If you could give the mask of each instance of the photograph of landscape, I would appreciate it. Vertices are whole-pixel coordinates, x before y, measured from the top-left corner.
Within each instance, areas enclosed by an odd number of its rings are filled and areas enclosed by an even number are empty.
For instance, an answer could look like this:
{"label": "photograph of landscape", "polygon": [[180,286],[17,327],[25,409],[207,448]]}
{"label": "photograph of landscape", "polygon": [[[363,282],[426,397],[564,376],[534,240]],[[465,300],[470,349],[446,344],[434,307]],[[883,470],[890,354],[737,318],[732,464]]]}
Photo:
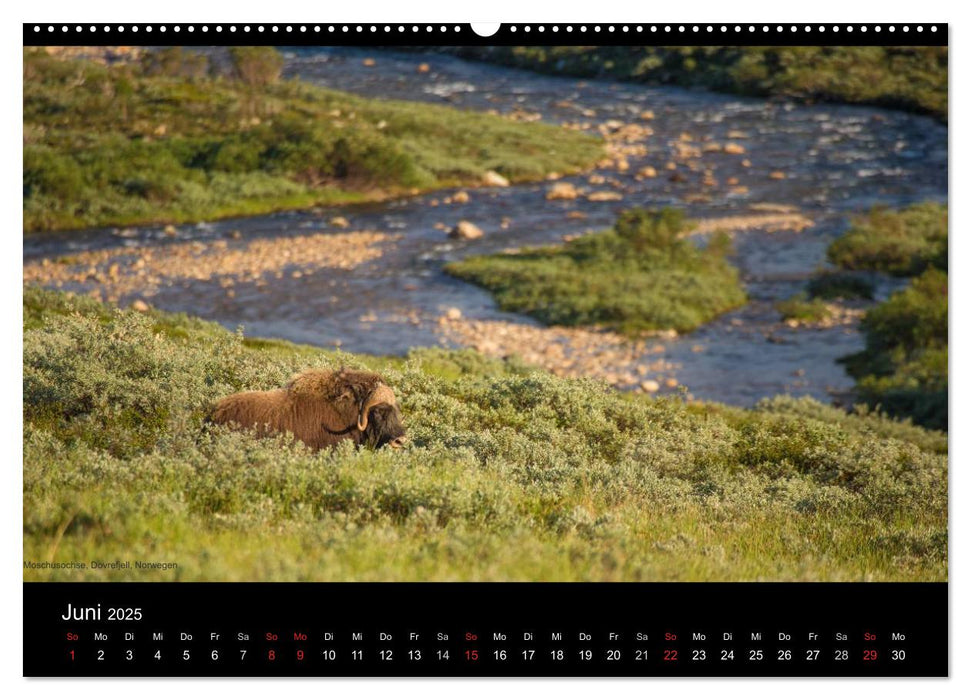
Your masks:
{"label": "photograph of landscape", "polygon": [[948,53],[941,47],[736,47],[550,46],[367,48],[327,47],[50,47],[23,52],[23,552],[25,581],[942,581],[948,579]]}

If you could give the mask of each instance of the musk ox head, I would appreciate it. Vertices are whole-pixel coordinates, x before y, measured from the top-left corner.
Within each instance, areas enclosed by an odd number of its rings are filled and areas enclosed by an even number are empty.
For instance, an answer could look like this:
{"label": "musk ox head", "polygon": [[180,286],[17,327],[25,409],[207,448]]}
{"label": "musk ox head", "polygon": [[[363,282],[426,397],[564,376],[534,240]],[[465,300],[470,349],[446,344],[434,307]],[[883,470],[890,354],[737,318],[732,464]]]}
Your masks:
{"label": "musk ox head", "polygon": [[336,372],[311,370],[296,376],[287,387],[287,394],[293,398],[295,406],[309,403],[317,405],[324,402],[338,418],[339,423],[335,425],[327,424],[330,416],[324,415],[320,426],[325,435],[324,442],[337,442],[326,439],[327,435],[336,437],[345,436],[353,437],[356,442],[376,449],[388,445],[396,449],[404,444],[406,438],[400,410],[393,392],[380,375],[371,372],[343,369]]}
{"label": "musk ox head", "polygon": [[381,404],[370,409],[369,413],[365,418],[366,422],[363,433],[363,443],[373,448],[379,448],[387,444],[394,448],[400,448],[406,440],[405,431],[402,421],[399,406],[392,404]]}

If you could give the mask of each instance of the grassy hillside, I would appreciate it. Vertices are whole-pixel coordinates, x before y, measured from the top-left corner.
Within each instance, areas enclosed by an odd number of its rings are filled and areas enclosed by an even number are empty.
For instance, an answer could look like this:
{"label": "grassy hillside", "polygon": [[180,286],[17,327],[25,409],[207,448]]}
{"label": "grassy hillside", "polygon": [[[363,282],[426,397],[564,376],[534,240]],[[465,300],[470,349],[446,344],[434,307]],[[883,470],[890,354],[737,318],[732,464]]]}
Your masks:
{"label": "grassy hillside", "polygon": [[634,208],[623,213],[611,231],[579,237],[561,246],[532,249],[516,253],[473,257],[447,265],[446,270],[457,277],[482,285],[494,293],[502,309],[527,313],[550,325],[598,325],[626,333],[663,329],[691,330],[728,310],[744,304],[746,297],[735,268],[726,261],[729,239],[715,236],[704,250],[680,236],[691,228],[680,211],[668,209],[656,213]]}
{"label": "grassy hillside", "polygon": [[[46,561],[138,559],[178,562],[178,569],[145,573],[111,570],[24,570],[25,579],[364,580],[944,580],[947,576],[947,460],[945,435],[863,412],[850,415],[812,401],[777,398],[750,410],[621,394],[595,381],[559,379],[518,364],[484,359],[473,352],[419,351],[405,361],[345,355],[280,342],[253,340],[186,316],[115,311],[87,299],[24,288],[24,559]],[[382,370],[400,398],[412,440],[408,449],[372,451],[346,447],[314,455],[296,443],[203,427],[202,419],[211,401],[235,389],[279,387],[296,369],[344,364]]]}
{"label": "grassy hillside", "polygon": [[462,56],[562,75],[610,78],[648,83],[707,88],[730,93],[758,96],[783,96],[809,101],[818,100],[899,108],[933,115],[942,120],[947,120],[948,51],[946,47],[812,47],[726,47],[562,46],[553,47],[519,46],[515,47],[462,47],[455,50]]}
{"label": "grassy hillside", "polygon": [[420,189],[480,183],[484,173],[492,169],[512,180],[537,179],[552,171],[567,173],[592,165],[603,153],[596,138],[548,125],[518,123],[499,117],[426,104],[363,98],[294,81],[279,81],[280,58],[271,49],[235,49],[232,73],[212,76],[205,57],[176,49],[148,54],[143,63],[106,66],[79,60],[61,60],[36,49],[24,52],[24,215],[26,231],[156,222],[181,222],[380,197]]}

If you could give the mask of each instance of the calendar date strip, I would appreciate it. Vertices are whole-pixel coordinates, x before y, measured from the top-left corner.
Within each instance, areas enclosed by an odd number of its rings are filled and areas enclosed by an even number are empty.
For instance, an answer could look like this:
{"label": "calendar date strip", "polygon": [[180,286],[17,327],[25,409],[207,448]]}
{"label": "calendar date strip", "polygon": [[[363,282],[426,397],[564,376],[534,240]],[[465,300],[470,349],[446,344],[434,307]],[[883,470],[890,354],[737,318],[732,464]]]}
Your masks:
{"label": "calendar date strip", "polygon": [[25,676],[947,676],[947,584],[549,584],[314,584],[179,584],[25,583]]}

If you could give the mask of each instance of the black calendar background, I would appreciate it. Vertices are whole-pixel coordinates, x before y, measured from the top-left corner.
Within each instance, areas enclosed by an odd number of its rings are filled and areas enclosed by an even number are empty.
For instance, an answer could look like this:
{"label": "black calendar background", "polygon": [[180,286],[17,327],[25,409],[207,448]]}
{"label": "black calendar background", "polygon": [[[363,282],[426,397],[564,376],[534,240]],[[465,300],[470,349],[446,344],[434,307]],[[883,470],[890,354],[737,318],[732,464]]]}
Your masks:
{"label": "black calendar background", "polygon": [[[666,583],[648,584],[468,583],[25,583],[25,676],[816,676],[945,676],[947,672],[947,583]],[[75,609],[100,606],[100,621],[64,621],[69,602]],[[137,608],[140,619],[105,621],[109,608],[130,617]]]}

